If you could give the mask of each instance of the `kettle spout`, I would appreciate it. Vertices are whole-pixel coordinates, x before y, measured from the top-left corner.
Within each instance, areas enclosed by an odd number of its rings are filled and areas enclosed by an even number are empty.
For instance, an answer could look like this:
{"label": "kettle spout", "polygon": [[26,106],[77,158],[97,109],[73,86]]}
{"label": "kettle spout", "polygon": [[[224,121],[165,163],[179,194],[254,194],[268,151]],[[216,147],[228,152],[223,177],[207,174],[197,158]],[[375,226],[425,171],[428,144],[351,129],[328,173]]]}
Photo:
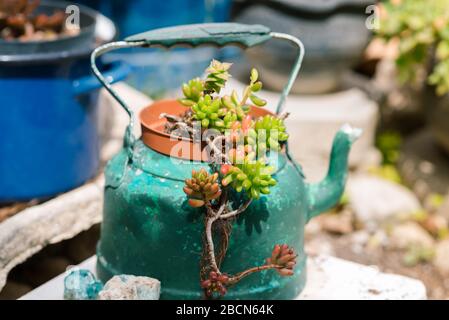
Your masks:
{"label": "kettle spout", "polygon": [[308,201],[309,205],[308,216],[308,220],[330,209],[338,203],[344,191],[348,172],[348,159],[350,150],[352,145],[362,134],[362,130],[345,124],[337,133],[334,139],[327,176],[321,182],[314,184],[309,184],[307,188],[308,192]]}

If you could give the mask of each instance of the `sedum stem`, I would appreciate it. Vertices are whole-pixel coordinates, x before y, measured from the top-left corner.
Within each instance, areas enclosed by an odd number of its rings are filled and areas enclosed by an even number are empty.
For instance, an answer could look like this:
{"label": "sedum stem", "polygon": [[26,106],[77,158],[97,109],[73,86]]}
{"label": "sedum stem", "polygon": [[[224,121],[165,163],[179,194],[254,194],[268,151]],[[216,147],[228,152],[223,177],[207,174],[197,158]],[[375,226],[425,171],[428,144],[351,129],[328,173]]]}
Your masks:
{"label": "sedum stem", "polygon": [[223,220],[226,219],[232,218],[237,216],[246,210],[252,202],[252,199],[250,199],[242,206],[238,209],[231,212],[225,214],[221,214],[219,218]]}
{"label": "sedum stem", "polygon": [[265,265],[252,268],[251,268],[240,273],[229,279],[229,284],[232,285],[237,283],[243,279],[244,278],[254,273],[272,269],[280,269],[283,267],[278,265],[272,264],[268,264],[270,265]]}

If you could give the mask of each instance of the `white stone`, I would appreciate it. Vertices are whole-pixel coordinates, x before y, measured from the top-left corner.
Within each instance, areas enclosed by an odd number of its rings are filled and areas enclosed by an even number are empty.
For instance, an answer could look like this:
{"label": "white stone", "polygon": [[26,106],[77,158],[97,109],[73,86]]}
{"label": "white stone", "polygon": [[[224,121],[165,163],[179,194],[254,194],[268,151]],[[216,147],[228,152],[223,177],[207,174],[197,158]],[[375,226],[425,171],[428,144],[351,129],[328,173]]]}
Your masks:
{"label": "white stone", "polygon": [[[321,255],[309,257],[307,266],[308,277],[305,289],[297,299],[320,300],[337,300],[342,299],[361,300],[374,299],[396,300],[409,299],[418,300],[427,299],[426,290],[422,282],[417,280],[402,276],[387,274],[381,272],[375,268],[362,265],[336,258]],[[57,277],[22,297],[21,300],[61,300],[63,297],[63,284],[64,274]],[[96,257],[92,257],[79,265],[79,268],[87,269],[95,273]]]}
{"label": "white stone", "polygon": [[357,231],[351,234],[351,242],[363,246],[367,244],[370,239],[371,236],[370,233],[365,230],[359,230],[361,231]]}
{"label": "white stone", "polygon": [[346,234],[350,233],[354,230],[353,221],[353,217],[352,213],[348,210],[344,210],[337,213],[332,214],[328,214],[322,215],[316,218],[316,219],[321,225],[322,230],[332,233],[342,234]]}
{"label": "white stone", "polygon": [[433,262],[436,268],[444,275],[449,276],[449,240],[445,240],[437,244],[435,252],[435,257]]}
{"label": "white stone", "polygon": [[[286,120],[287,130],[290,135],[289,141],[290,151],[303,167],[309,181],[315,182],[323,178],[327,172],[328,164],[333,140],[337,131],[346,123],[363,130],[363,134],[354,145],[349,158],[350,166],[354,168],[364,164],[366,158],[373,159],[372,152],[374,148],[375,134],[379,114],[378,105],[367,97],[363,92],[357,89],[353,89],[332,94],[318,95],[289,95],[285,105],[285,111],[291,114]],[[268,101],[267,108],[275,112],[279,98],[279,93],[262,90],[259,95]],[[239,91],[243,90],[244,84],[234,79],[230,79],[228,86]]]}
{"label": "white stone", "polygon": [[376,267],[370,267],[332,257],[323,256],[309,257],[308,266],[308,277],[306,289],[297,299],[316,300],[407,300],[422,300],[427,299],[426,289],[421,281],[402,276],[382,273]]}
{"label": "white stone", "polygon": [[420,203],[413,193],[401,185],[373,176],[362,174],[357,174],[349,178],[346,189],[350,204],[358,220],[365,223],[380,222],[395,215],[407,215],[412,214],[421,209]]}
{"label": "white stone", "polygon": [[309,255],[323,255],[334,256],[335,254],[335,250],[332,244],[332,240],[326,237],[328,236],[325,235],[317,235],[319,236],[315,236],[311,239],[306,241],[305,244],[305,252]]}
{"label": "white stone", "polygon": [[305,237],[311,237],[318,234],[322,231],[321,224],[316,220],[318,219],[312,219],[306,224],[305,229]]}
{"label": "white stone", "polygon": [[390,236],[389,243],[392,248],[402,249],[406,249],[412,246],[418,246],[424,248],[432,248],[434,245],[434,241],[430,234],[421,227],[415,222],[407,222],[400,225],[395,226],[392,231]]}
{"label": "white stone", "polygon": [[145,277],[140,277],[129,275],[118,275],[120,276],[115,276],[106,283],[103,289],[99,294],[99,300],[159,300],[161,283],[156,279]]}
{"label": "white stone", "polygon": [[380,247],[387,247],[389,243],[389,239],[387,234],[385,230],[381,229],[378,229],[371,235],[367,243],[366,247],[368,250],[372,250],[377,248]]}

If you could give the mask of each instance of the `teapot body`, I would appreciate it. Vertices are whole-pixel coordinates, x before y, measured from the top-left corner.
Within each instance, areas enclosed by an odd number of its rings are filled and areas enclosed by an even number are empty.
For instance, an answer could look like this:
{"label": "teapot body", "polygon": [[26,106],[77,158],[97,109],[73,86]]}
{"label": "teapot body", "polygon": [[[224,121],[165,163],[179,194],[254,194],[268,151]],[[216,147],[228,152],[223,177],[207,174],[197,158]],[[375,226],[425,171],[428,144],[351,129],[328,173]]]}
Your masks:
{"label": "teapot body", "polygon": [[[161,299],[202,299],[203,291],[200,287],[200,260],[203,252],[204,210],[190,208],[183,190],[184,180],[190,177],[193,169],[209,168],[207,163],[173,158],[163,151],[170,146],[170,135],[166,134],[162,112],[178,116],[186,112],[173,112],[176,104],[169,101],[154,104],[141,112],[142,140],[136,140],[131,133],[135,122],[133,112],[101,73],[95,63],[96,58],[107,52],[120,48],[160,46],[169,48],[177,44],[196,46],[207,44],[222,46],[234,44],[247,48],[261,44],[273,38],[290,42],[299,49],[298,56],[287,83],[279,99],[276,114],[282,114],[285,100],[299,72],[305,51],[302,42],[291,35],[274,32],[262,25],[247,25],[232,23],[179,26],[149,31],[120,41],[101,46],[91,54],[92,68],[95,75],[130,117],[130,123],[125,138],[125,148],[107,165],[102,232],[97,250],[98,260],[97,269],[100,279],[104,281],[117,274],[145,275],[161,280]],[[265,264],[276,244],[288,244],[298,255],[293,277],[280,277],[276,272],[262,271],[257,275],[251,274],[229,289],[225,299],[293,299],[300,293],[305,284],[304,228],[307,221],[337,204],[343,192],[347,174],[347,163],[350,147],[362,132],[349,126],[343,126],[334,139],[327,176],[320,183],[306,184],[300,167],[284,152],[270,154],[270,162],[276,157],[274,178],[279,183],[270,189],[271,194],[254,201],[234,220],[225,258],[220,266],[220,272],[234,274],[246,269]],[[230,193],[226,199],[238,207],[244,201],[238,193]],[[253,113],[262,108],[252,108]]]}
{"label": "teapot body", "polygon": [[[98,260],[97,269],[100,280],[105,281],[117,274],[129,274],[153,277],[161,281],[161,299],[201,299],[204,293],[200,287],[200,259],[202,251],[203,213],[202,209],[191,208],[183,191],[184,181],[191,173],[192,169],[208,168],[207,163],[176,159],[156,152],[139,141],[135,145],[131,160],[124,148],[106,167],[106,182],[104,204],[104,213],[101,236],[97,249]],[[308,216],[307,207],[306,186],[300,167],[284,153],[276,154],[277,166],[274,178],[279,182],[273,187],[269,196],[262,196],[234,221],[228,251],[221,268],[223,272],[232,274],[264,263],[266,258],[270,256],[274,245],[285,243],[293,247],[298,254],[294,277],[281,277],[275,272],[269,270],[246,278],[229,290],[225,299],[293,299],[301,292],[305,283],[304,227]]]}

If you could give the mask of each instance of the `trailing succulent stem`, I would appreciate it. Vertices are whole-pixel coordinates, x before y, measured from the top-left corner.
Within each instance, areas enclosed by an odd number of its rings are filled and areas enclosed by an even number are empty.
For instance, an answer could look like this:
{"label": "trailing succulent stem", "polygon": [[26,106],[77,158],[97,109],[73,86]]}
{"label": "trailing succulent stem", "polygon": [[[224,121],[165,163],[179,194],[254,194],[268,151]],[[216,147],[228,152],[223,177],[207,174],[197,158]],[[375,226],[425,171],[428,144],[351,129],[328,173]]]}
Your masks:
{"label": "trailing succulent stem", "polygon": [[[221,265],[226,257],[234,219],[245,212],[252,203],[263,195],[270,195],[270,189],[278,183],[273,177],[275,168],[268,165],[267,154],[270,150],[281,151],[282,145],[288,138],[283,121],[287,115],[280,117],[270,115],[257,119],[251,119],[249,102],[258,107],[266,106],[266,101],[254,95],[262,89],[257,70],[253,69],[250,76],[250,82],[240,98],[235,90],[229,95],[219,96],[230,76],[229,71],[231,64],[214,60],[206,71],[207,75],[205,80],[198,78],[191,80],[182,87],[184,97],[178,101],[190,109],[184,115],[180,116],[162,114],[168,121],[168,128],[186,127],[188,132],[193,132],[192,123],[196,121],[201,122],[201,129],[216,129],[215,134],[208,138],[207,143],[211,153],[210,172],[204,168],[192,172],[192,177],[186,180],[184,189],[190,206],[204,209],[203,252],[201,262],[201,286],[208,298],[225,295],[229,287],[237,283],[251,274],[267,270],[274,270],[281,276],[292,276],[297,257],[292,248],[287,245],[276,245],[266,263],[243,271],[234,275],[225,274],[221,270]],[[235,209],[230,198],[231,192],[243,193],[245,201]]]}
{"label": "trailing succulent stem", "polygon": [[232,276],[215,271],[211,271],[206,279],[201,282],[201,287],[205,290],[206,296],[211,297],[217,294],[223,296],[227,293],[227,289],[231,286],[236,284],[246,277],[254,273],[255,273],[267,270],[275,270],[280,276],[292,276],[294,273],[293,269],[296,263],[296,259],[297,257],[293,250],[289,246],[284,244],[285,245],[276,245],[272,252],[272,257],[267,259],[266,264],[248,269],[233,276]]}

